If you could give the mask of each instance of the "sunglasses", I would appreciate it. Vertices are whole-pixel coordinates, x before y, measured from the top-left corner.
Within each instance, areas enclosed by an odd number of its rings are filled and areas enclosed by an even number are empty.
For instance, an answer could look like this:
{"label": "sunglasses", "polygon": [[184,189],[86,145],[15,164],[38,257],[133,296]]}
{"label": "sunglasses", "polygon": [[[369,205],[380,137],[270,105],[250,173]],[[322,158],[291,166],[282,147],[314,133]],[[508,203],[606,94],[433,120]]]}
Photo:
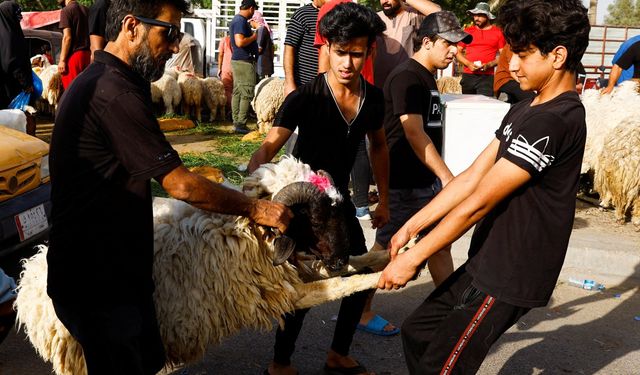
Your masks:
{"label": "sunglasses", "polygon": [[184,34],[182,33],[176,25],[166,22],[157,20],[155,19],[137,16],[132,16],[136,19],[146,24],[164,27],[168,29],[166,37],[168,42],[171,44],[175,42],[180,42]]}

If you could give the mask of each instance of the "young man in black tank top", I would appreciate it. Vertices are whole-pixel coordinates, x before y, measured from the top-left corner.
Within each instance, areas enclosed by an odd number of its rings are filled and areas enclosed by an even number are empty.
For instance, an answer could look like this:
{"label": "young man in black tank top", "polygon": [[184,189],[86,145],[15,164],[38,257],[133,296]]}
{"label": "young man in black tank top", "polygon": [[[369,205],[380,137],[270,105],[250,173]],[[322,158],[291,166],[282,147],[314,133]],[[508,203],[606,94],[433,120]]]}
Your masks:
{"label": "young man in black tank top", "polygon": [[[365,135],[369,137],[371,148],[370,154],[374,173],[380,194],[380,202],[372,220],[373,226],[383,226],[388,220],[388,155],[382,122],[384,104],[382,91],[366,82],[360,74],[375,37],[384,31],[384,25],[373,11],[364,6],[349,2],[338,5],[324,16],[319,25],[320,33],[327,42],[330,64],[330,69],[288,95],[262,145],[253,155],[248,168],[250,172],[273,158],[298,126],[299,132],[293,156],[310,165],[313,170],[323,169],[331,175],[336,186],[344,198],[344,214],[348,227],[351,256],[367,252],[363,231],[355,215],[355,208],[351,202],[348,188],[349,176],[358,147]],[[367,370],[349,355],[349,348],[367,297],[368,291],[363,291],[343,299],[337,321],[334,336],[324,369],[326,374],[368,374]],[[277,329],[274,359],[265,373],[274,374],[297,374],[296,369],[291,364],[290,359],[307,310],[299,310],[292,314],[286,314],[284,330]]]}
{"label": "young man in black tank top", "polygon": [[[532,308],[548,304],[564,260],[575,212],[575,200],[586,134],[585,111],[575,90],[575,72],[588,43],[590,28],[586,10],[580,0],[508,0],[500,9],[499,22],[514,53],[510,68],[517,76],[522,90],[538,92],[534,98],[522,101],[512,107],[496,133],[496,137],[469,168],[450,182],[430,203],[408,221],[391,239],[391,262],[381,276],[378,287],[388,289],[402,288],[417,272],[423,262],[464,234],[471,226],[476,225],[469,251],[469,259],[435,290],[410,316],[401,327],[406,361],[411,374],[469,374],[477,371],[491,346],[503,333]],[[441,219],[440,223],[408,252],[397,253],[414,235]]]}

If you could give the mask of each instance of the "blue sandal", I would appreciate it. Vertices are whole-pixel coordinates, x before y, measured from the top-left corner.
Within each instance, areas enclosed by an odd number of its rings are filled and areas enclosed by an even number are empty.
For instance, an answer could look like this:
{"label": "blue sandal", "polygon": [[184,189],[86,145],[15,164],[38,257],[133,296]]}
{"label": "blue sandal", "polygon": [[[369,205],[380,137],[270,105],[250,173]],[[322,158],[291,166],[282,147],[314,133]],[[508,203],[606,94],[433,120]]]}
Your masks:
{"label": "blue sandal", "polygon": [[384,328],[390,323],[385,319],[377,315],[375,315],[366,325],[358,324],[357,329],[373,334],[383,336],[392,336],[397,334],[401,331],[397,327],[392,330],[386,331]]}

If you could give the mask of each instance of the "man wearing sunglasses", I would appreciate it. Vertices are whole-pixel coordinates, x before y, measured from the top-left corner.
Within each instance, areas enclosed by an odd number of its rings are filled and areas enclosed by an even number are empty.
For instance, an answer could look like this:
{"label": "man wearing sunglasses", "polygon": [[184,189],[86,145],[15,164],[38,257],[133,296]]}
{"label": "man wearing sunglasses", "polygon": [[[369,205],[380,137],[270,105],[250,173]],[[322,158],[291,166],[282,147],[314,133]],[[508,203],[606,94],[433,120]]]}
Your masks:
{"label": "man wearing sunglasses", "polygon": [[256,81],[256,62],[258,54],[257,34],[253,32],[251,27],[258,25],[250,24],[249,22],[258,6],[254,0],[242,0],[239,13],[235,15],[230,24],[229,28],[229,32],[232,48],[232,53],[231,64],[233,76],[232,107],[232,118],[234,126],[234,132],[242,134],[247,134],[249,130],[246,125],[247,121],[247,114],[249,109],[250,103],[253,98]]}
{"label": "man wearing sunglasses", "polygon": [[108,42],[103,51],[96,51],[94,61],[74,82],[61,98],[51,144],[50,162],[52,186],[52,229],[48,254],[48,291],[59,319],[82,346],[89,374],[156,374],[165,364],[165,355],[158,329],[152,295],[153,224],[150,179],[154,178],[172,196],[209,211],[246,216],[260,224],[275,227],[284,232],[292,213],[285,207],[270,201],[250,199],[241,193],[227,189],[187,170],[161,131],[150,106],[150,82],[162,76],[166,60],[178,51],[180,19],[190,6],[185,0],[112,0],[107,15],[106,37]]}

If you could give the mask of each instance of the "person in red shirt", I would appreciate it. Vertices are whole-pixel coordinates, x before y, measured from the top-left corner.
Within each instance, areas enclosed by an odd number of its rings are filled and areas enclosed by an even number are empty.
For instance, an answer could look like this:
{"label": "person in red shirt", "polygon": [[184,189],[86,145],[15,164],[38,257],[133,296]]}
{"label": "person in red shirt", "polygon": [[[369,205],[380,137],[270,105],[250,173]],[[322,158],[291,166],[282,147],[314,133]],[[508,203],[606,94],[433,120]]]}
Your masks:
{"label": "person in red shirt", "polygon": [[461,83],[463,94],[480,94],[493,97],[493,89],[494,69],[498,62],[499,55],[505,44],[505,40],[501,29],[491,24],[495,17],[490,11],[489,5],[484,2],[479,2],[474,9],[467,11],[473,16],[474,24],[464,30],[473,36],[473,40],[470,44],[460,43],[458,45],[457,59],[465,66],[463,72]]}

